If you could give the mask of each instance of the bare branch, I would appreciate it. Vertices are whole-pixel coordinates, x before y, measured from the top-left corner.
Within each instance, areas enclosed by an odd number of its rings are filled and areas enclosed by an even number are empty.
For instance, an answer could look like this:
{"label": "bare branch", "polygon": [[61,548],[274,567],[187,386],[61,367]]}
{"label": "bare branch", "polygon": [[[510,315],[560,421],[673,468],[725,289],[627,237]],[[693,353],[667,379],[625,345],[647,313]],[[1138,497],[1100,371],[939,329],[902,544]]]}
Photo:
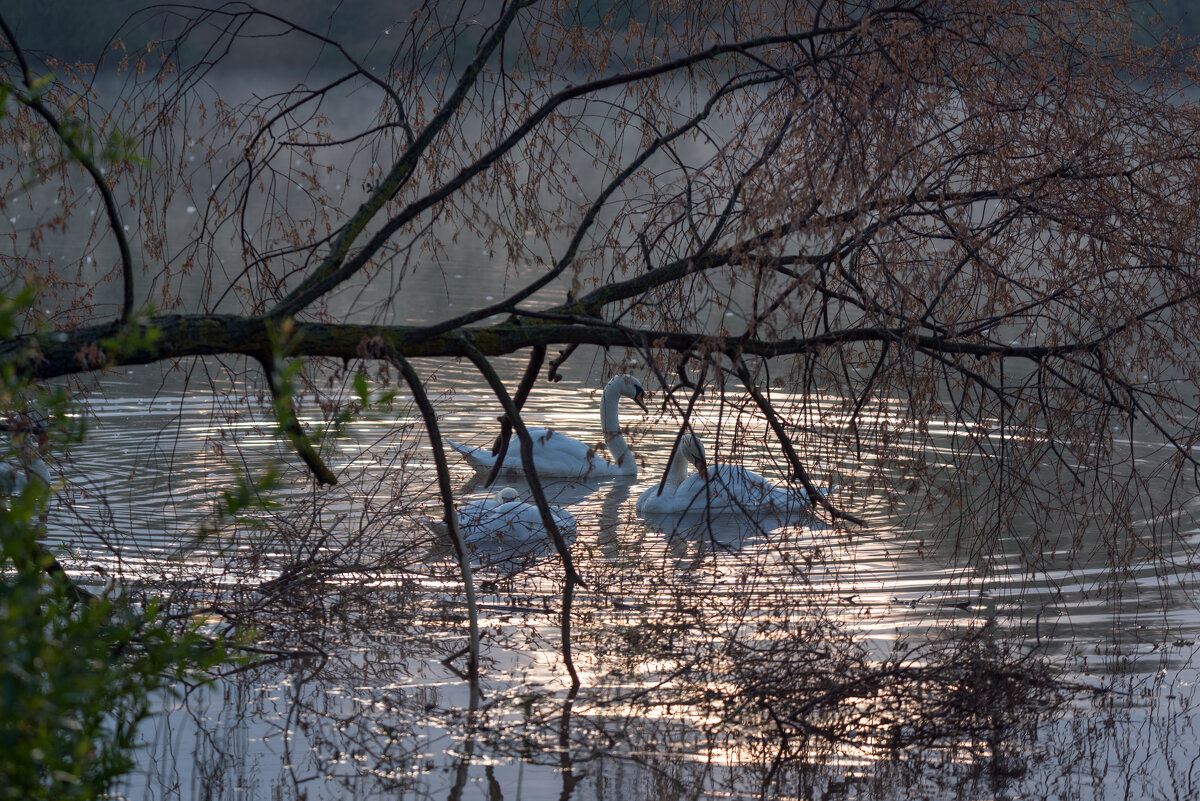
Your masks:
{"label": "bare branch", "polygon": [[6,20],[0,14],[0,28],[8,42],[20,66],[27,93],[19,97],[20,101],[38,114],[54,132],[73,158],[85,169],[101,196],[109,222],[110,231],[118,246],[122,270],[123,298],[119,321],[126,324],[131,322],[136,311],[134,293],[133,256],[118,207],[117,202],[106,179],[90,154],[82,148],[77,137],[66,130],[58,117],[33,92],[35,80],[25,56]]}

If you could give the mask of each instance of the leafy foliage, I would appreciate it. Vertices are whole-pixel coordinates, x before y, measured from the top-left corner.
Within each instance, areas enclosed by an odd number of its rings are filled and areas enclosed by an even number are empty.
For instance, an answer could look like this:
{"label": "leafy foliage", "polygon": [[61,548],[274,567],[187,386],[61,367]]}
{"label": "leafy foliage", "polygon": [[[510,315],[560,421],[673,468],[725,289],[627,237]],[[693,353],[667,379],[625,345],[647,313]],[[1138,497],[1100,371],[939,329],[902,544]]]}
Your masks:
{"label": "leafy foliage", "polygon": [[227,659],[225,648],[193,626],[178,635],[153,600],[143,605],[126,596],[90,598],[84,601],[62,573],[47,573],[52,559],[38,545],[37,514],[44,506],[48,490],[38,482],[32,482],[0,512],[0,548],[5,577],[0,586],[0,704],[6,710],[0,721],[0,799],[88,799],[102,796],[130,767],[139,723],[150,713],[153,696],[158,691]]}
{"label": "leafy foliage", "polygon": [[[73,584],[40,540],[51,487],[32,479],[0,505],[0,709],[0,799],[88,799],[102,796],[130,767],[139,723],[150,713],[156,693],[230,659],[222,639],[205,636],[198,621],[180,627],[163,614],[157,601],[129,593],[94,595]],[[52,432],[59,442],[78,441],[84,433],[62,390],[35,392],[10,371],[4,372],[0,396],[9,410],[23,404],[28,411],[13,418]],[[29,292],[14,301],[0,299],[0,334],[10,335]],[[233,515],[257,496],[244,494],[226,503]]]}
{"label": "leafy foliage", "polygon": [[[126,593],[97,596],[75,585],[41,541],[51,487],[33,478],[0,502],[0,738],[0,799],[90,799],[106,796],[116,780],[130,770],[140,722],[150,714],[156,693],[229,660],[223,640],[202,634],[200,621],[180,627],[163,614],[158,601]],[[38,391],[7,365],[0,369],[0,406],[10,413],[8,428],[15,440],[50,431],[62,445],[81,440],[85,430],[62,388]],[[67,117],[56,132],[62,146],[62,161],[85,158],[137,163],[129,137],[113,132],[100,144],[92,130],[77,119]],[[0,337],[14,337],[19,319],[38,296],[35,287],[26,286],[12,297],[0,296]],[[157,339],[156,329],[123,329],[104,343],[115,352],[131,352]],[[10,96],[23,105],[35,104],[52,76],[42,76],[25,96],[0,83],[0,117]],[[242,494],[225,502],[231,515],[258,496]],[[28,467],[20,458],[5,467],[16,473]]]}

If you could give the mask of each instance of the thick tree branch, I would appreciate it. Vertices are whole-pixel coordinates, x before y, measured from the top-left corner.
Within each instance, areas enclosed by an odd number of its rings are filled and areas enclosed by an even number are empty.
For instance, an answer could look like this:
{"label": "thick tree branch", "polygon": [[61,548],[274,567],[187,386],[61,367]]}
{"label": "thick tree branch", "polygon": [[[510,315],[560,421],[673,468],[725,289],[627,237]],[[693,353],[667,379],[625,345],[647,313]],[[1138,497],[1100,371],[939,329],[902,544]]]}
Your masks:
{"label": "thick tree branch", "polygon": [[[809,336],[773,340],[750,336],[724,337],[705,332],[685,332],[623,327],[590,318],[529,314],[522,323],[507,321],[496,325],[429,336],[425,327],[335,323],[296,323],[293,330],[296,340],[291,356],[377,359],[377,348],[385,345],[406,358],[468,356],[473,348],[486,356],[506,355],[535,346],[587,344],[603,347],[651,347],[686,352],[696,348],[768,358],[817,352],[826,348],[863,342],[906,341],[919,348],[944,355],[1024,359],[1033,362],[1091,352],[1138,322],[1135,318],[1085,340],[1056,346],[1027,346],[969,341],[915,333],[906,327],[865,326],[836,329]],[[29,378],[46,379],[126,365],[137,365],[188,357],[224,354],[258,357],[271,348],[273,320],[232,315],[168,315],[148,319],[123,329],[139,346],[111,350],[112,328],[107,325],[14,338],[0,344],[0,365],[9,365]]]}
{"label": "thick tree branch", "polygon": [[[350,248],[370,220],[409,178],[420,156],[458,108],[470,83],[478,74],[520,9],[528,4],[514,3],[497,24],[497,30],[481,45],[476,58],[460,80],[455,92],[431,122],[337,236],[331,252],[317,269],[294,291],[269,313],[276,317],[294,315],[366,266],[392,236],[423,212],[453,195],[475,177],[488,169],[526,137],[557,109],[567,102],[612,88],[642,82],[690,68],[700,63],[747,50],[772,47],[784,44],[801,44],[823,36],[854,30],[859,23],[782,35],[762,37],[736,43],[716,45],[701,52],[665,61],[643,69],[625,71],[610,77],[571,86],[552,95],[517,128],[492,149],[478,158],[435,191],[414,202],[384,223],[353,259],[345,260]],[[897,11],[888,9],[868,14],[864,18]]]}
{"label": "thick tree branch", "polygon": [[502,43],[518,12],[527,7],[529,1],[511,3],[489,35],[479,44],[476,55],[459,79],[455,89],[439,111],[404,152],[351,219],[344,225],[333,243],[331,251],[313,273],[270,312],[273,317],[292,316],[359,270],[394,232],[405,225],[426,207],[413,208],[383,226],[387,235],[376,234],[366,248],[352,262],[346,263],[345,259],[355,241],[374,217],[411,177],[418,162],[429,146],[459,110],[462,101],[491,56]]}

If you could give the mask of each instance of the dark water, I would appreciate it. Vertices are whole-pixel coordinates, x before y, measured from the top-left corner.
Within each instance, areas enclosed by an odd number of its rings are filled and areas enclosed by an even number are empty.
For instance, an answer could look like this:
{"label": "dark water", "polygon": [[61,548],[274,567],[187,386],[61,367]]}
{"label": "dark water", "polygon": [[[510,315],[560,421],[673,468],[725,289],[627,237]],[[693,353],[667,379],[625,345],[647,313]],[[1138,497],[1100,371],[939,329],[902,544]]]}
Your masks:
{"label": "dark water", "polygon": [[[316,490],[275,438],[248,371],[194,367],[190,386],[147,370],[109,378],[90,403],[91,433],[86,443],[57,456],[63,487],[50,523],[78,576],[99,582],[96,564],[121,576],[128,590],[167,593],[179,608],[213,596],[254,627],[249,642],[271,661],[175,698],[146,726],[140,771],[126,788],[131,798],[417,798],[880,797],[1102,797],[1195,792],[1192,764],[1199,748],[1191,731],[1197,630],[1194,571],[1185,554],[1133,564],[1115,592],[1100,547],[1043,547],[1030,567],[1035,526],[1000,542],[977,540],[873,489],[869,457],[854,465],[814,459],[818,483],[838,485],[836,501],[866,519],[866,526],[830,526],[819,517],[783,528],[721,518],[679,533],[657,530],[634,514],[635,497],[659,477],[678,423],[622,406],[642,468],[638,479],[550,487],[580,525],[572,554],[586,583],[574,598],[572,652],[583,687],[572,699],[560,643],[562,568],[549,548],[518,564],[475,565],[484,647],[481,710],[468,719],[469,692],[463,679],[464,601],[450,550],[419,518],[435,515],[429,445],[406,402],[367,411],[340,434],[325,437],[325,456],[340,474],[338,487]],[[1056,689],[1029,693],[1034,705],[982,740],[976,732],[897,749],[887,744],[920,721],[921,704],[900,699],[881,712],[868,695],[839,705],[863,710],[845,742],[796,738],[803,715],[782,723],[754,706],[767,696],[779,715],[793,684],[831,668],[831,653],[853,653],[846,670],[872,662],[924,667],[985,639],[991,648],[1049,671]],[[563,384],[541,384],[528,402],[527,419],[596,442],[602,355],[586,355]],[[444,432],[474,444],[489,443],[497,410],[467,364],[427,365]],[[252,473],[281,464],[280,510],[222,524],[200,542],[188,535],[210,519],[218,492],[231,486],[234,465]],[[709,402],[693,420],[713,444],[758,423],[730,406]],[[733,458],[778,477],[766,440],[752,434]],[[453,475],[465,498],[483,496],[471,470],[455,458]],[[807,453],[820,455],[833,412],[802,435]],[[323,570],[289,587],[275,582],[314,556]],[[933,426],[934,447],[952,449],[956,433]],[[323,424],[315,397],[308,398],[307,422]],[[836,408],[835,400],[808,399],[815,410]],[[514,377],[522,366],[512,359],[503,368]]]}
{"label": "dark water", "polygon": [[[550,492],[580,524],[572,555],[586,584],[574,592],[571,650],[582,687],[572,696],[560,636],[563,569],[549,548],[519,563],[475,564],[483,645],[480,705],[473,715],[464,678],[465,600],[451,550],[421,519],[437,516],[430,446],[397,376],[369,366],[372,391],[400,390],[396,403],[355,414],[343,432],[330,433],[324,403],[352,398],[352,374],[322,365],[299,390],[302,416],[340,480],[336,487],[317,489],[276,435],[255,364],[209,360],[105,375],[87,398],[88,440],[54,456],[60,484],[50,532],[76,578],[101,586],[98,568],[120,577],[122,591],[167,597],[170,610],[220,630],[236,619],[259,660],[205,687],[181,689],[145,727],[139,769],[124,789],[129,798],[238,799],[1040,798],[1198,797],[1200,746],[1194,727],[1197,638],[1194,499],[1170,522],[1148,514],[1137,525],[1154,557],[1117,558],[1102,526],[1082,531],[1013,514],[997,526],[985,515],[948,510],[955,492],[985,483],[985,464],[958,458],[965,431],[944,420],[927,421],[929,431],[883,442],[871,430],[905,431],[905,402],[882,402],[855,449],[839,440],[849,420],[839,397],[773,395],[804,409],[793,437],[815,480],[864,525],[831,525],[825,514],[789,527],[720,518],[669,532],[638,519],[633,504],[662,472],[680,421],[661,409],[646,417],[627,403],[620,410],[642,469],[637,480],[557,485]],[[464,235],[437,266],[402,265],[386,275],[391,292],[364,313],[385,321],[427,322],[485,305],[523,284],[539,265],[510,265]],[[599,442],[599,390],[609,373],[627,369],[658,391],[653,371],[623,352],[579,351],[559,384],[540,382],[526,405],[526,421]],[[713,456],[781,477],[785,471],[765,429],[733,384],[703,399],[693,419]],[[478,446],[492,442],[499,408],[469,364],[419,362],[447,436]],[[269,465],[281,469],[274,510],[218,521],[213,513],[238,472],[259,476]],[[858,675],[889,678],[821,703],[821,688]],[[486,496],[463,461],[451,457],[455,484],[464,500]],[[1160,463],[1164,444],[1148,438],[1128,445],[1145,467]],[[905,459],[933,465],[942,483],[907,481]],[[737,313],[727,304],[705,312],[736,329]],[[513,386],[524,365],[516,358],[497,361]],[[187,231],[198,211],[180,203],[179,228]]]}

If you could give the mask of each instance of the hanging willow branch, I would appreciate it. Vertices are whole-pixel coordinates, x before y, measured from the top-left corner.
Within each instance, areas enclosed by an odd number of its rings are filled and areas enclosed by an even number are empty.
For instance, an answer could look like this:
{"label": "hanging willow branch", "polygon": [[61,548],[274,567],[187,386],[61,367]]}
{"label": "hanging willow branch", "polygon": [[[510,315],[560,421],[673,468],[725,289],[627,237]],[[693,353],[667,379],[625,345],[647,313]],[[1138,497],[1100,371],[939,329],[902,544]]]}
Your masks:
{"label": "hanging willow branch", "polygon": [[769,400],[761,391],[754,380],[749,368],[743,359],[738,358],[734,361],[736,372],[746,389],[766,418],[795,476],[803,486],[811,503],[818,504],[823,507],[836,519],[843,519],[858,525],[865,525],[865,521],[854,515],[837,509],[814,484],[805,469],[795,449],[780,417]]}
{"label": "hanging willow branch", "polygon": [[533,442],[515,404],[489,361],[472,346],[468,346],[467,355],[490,386],[512,423],[519,440],[523,468],[544,527],[552,540],[563,564],[565,575],[561,621],[561,637],[563,658],[574,687],[578,687],[580,683],[572,655],[571,640],[571,610],[574,585],[586,586],[576,570],[567,544],[562,536],[551,512],[533,461]]}
{"label": "hanging willow branch", "polygon": [[321,485],[335,485],[338,479],[317,453],[300,423],[296,413],[291,389],[279,373],[277,360],[272,354],[258,358],[272,398],[275,415],[280,428],[297,453]]}
{"label": "hanging willow branch", "polygon": [[468,668],[467,675],[471,690],[471,709],[475,708],[478,702],[479,654],[480,643],[477,605],[469,554],[459,528],[448,464],[443,446],[435,410],[424,389],[424,385],[410,363],[402,356],[393,352],[389,354],[390,361],[397,366],[409,387],[423,420],[431,445],[446,529],[454,548],[466,598],[468,618]]}

